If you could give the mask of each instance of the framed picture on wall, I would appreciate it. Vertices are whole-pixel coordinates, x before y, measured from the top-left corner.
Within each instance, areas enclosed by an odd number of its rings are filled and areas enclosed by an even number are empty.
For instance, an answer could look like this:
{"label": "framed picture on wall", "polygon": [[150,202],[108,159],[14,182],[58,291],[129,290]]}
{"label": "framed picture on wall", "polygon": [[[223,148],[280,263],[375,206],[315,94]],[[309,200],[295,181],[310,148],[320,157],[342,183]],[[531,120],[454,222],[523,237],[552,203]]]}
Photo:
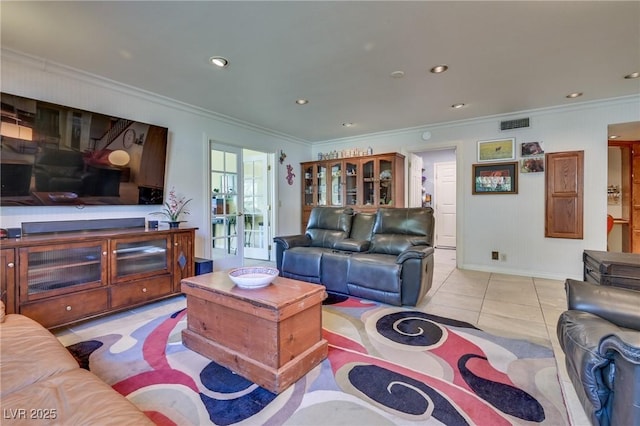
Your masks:
{"label": "framed picture on wall", "polygon": [[515,138],[509,138],[507,139],[503,139],[479,141],[477,150],[478,156],[478,162],[484,162],[508,160],[515,160]]}
{"label": "framed picture on wall", "polygon": [[472,164],[473,187],[472,194],[476,195],[485,194],[518,194],[518,162],[504,162],[502,163],[480,164]]}

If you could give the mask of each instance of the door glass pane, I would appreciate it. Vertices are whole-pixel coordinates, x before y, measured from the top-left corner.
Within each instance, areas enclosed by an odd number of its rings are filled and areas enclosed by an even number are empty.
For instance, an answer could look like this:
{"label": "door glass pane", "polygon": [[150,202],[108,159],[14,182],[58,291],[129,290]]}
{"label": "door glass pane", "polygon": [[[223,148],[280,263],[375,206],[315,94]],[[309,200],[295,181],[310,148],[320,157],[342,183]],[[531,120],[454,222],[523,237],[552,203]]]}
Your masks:
{"label": "door glass pane", "polygon": [[358,201],[357,198],[357,190],[358,168],[356,163],[346,162],[345,165],[345,171],[346,175],[345,179],[346,183],[346,205],[356,205]]}
{"label": "door glass pane", "polygon": [[102,250],[101,245],[89,247],[77,247],[65,249],[29,253],[28,258],[27,283],[29,295],[45,291],[57,289],[82,284],[101,281]]}
{"label": "door glass pane", "polygon": [[317,201],[317,205],[323,206],[327,204],[327,167],[323,164],[318,164],[317,167],[317,191],[318,189],[317,197],[318,197]]}
{"label": "door glass pane", "polygon": [[237,162],[240,157],[237,153],[211,147],[211,180],[212,202],[211,207],[212,257],[220,265],[227,267],[239,266],[239,261],[238,239],[239,235],[237,217],[239,204],[238,195],[239,187]]}
{"label": "door glass pane", "polygon": [[331,185],[332,189],[331,196],[331,201],[332,205],[337,206],[343,206],[342,193],[342,163],[338,163],[331,166]]}
{"label": "door glass pane", "polygon": [[374,161],[370,160],[363,163],[362,169],[363,179],[363,189],[364,205],[370,206],[375,204],[374,198],[375,194],[374,189],[375,184],[374,167]]}
{"label": "door glass pane", "polygon": [[313,168],[310,166],[304,168],[304,204],[307,206],[314,206],[313,191]]}
{"label": "door glass pane", "polygon": [[134,274],[152,272],[167,269],[167,265],[166,238],[151,241],[124,243],[117,243],[116,250],[116,268],[118,277]]}
{"label": "door glass pane", "polygon": [[379,203],[382,205],[387,205],[393,203],[393,201],[391,198],[393,193],[392,188],[393,181],[392,180],[392,165],[391,161],[381,160],[380,163],[380,174]]}

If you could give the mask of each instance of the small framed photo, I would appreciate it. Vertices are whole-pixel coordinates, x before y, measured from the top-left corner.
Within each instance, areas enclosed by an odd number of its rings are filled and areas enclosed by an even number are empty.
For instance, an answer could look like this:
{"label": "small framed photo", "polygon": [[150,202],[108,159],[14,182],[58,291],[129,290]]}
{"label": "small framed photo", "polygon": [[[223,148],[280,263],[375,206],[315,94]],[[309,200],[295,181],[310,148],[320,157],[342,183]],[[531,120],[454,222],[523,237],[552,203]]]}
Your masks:
{"label": "small framed photo", "polygon": [[472,194],[476,195],[485,194],[518,194],[518,162],[502,162],[504,163],[476,164],[471,165],[473,169],[472,173],[473,179]]}
{"label": "small framed photo", "polygon": [[528,157],[520,159],[520,166],[521,164],[520,171],[522,173],[535,173],[544,172],[544,155],[539,157]]}
{"label": "small framed photo", "polygon": [[478,141],[478,146],[477,150],[478,154],[478,162],[484,162],[510,160],[515,160],[515,138],[510,138],[506,139]]}
{"label": "small framed photo", "polygon": [[544,154],[544,148],[542,142],[527,142],[521,144],[521,157],[540,156]]}

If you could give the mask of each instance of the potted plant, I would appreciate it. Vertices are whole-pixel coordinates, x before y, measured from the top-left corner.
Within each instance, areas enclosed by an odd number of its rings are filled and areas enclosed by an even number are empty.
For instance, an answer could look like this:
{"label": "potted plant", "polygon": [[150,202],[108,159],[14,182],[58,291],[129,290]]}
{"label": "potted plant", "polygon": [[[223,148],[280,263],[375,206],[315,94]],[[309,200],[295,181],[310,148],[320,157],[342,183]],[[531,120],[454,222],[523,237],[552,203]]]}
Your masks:
{"label": "potted plant", "polygon": [[172,228],[178,228],[180,223],[180,214],[188,215],[189,211],[184,208],[192,199],[185,200],[186,197],[177,197],[174,187],[169,192],[167,200],[165,201],[163,211],[150,213],[156,215],[163,215],[168,219],[169,227]]}

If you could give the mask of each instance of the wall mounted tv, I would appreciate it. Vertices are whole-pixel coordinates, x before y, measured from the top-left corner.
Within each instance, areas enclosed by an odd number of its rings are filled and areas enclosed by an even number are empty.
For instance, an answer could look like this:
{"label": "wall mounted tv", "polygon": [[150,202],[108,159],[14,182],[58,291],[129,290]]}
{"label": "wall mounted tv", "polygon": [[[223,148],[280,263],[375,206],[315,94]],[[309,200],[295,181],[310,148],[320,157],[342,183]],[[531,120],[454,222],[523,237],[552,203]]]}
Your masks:
{"label": "wall mounted tv", "polygon": [[0,206],[108,205],[138,205],[163,204],[163,197],[168,129],[128,119],[96,113],[33,99],[1,93],[0,151]]}

